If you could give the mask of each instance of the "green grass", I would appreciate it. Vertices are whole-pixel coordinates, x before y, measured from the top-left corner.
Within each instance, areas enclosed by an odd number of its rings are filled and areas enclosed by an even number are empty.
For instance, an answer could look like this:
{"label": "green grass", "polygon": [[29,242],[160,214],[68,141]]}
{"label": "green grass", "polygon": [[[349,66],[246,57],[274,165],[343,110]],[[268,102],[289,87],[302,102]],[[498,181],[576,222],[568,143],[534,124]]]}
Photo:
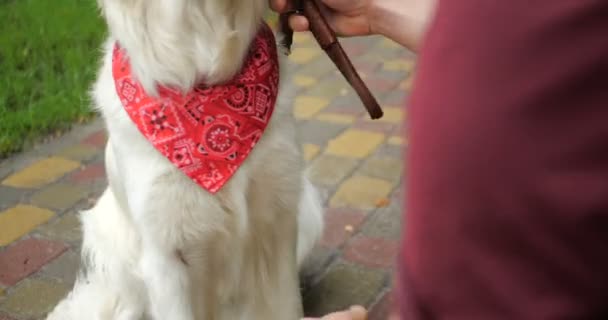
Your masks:
{"label": "green grass", "polygon": [[88,93],[99,64],[99,48],[105,34],[104,24],[98,14],[94,0],[0,0],[0,159],[20,150],[28,144],[50,134],[68,129],[72,123],[92,118]]}

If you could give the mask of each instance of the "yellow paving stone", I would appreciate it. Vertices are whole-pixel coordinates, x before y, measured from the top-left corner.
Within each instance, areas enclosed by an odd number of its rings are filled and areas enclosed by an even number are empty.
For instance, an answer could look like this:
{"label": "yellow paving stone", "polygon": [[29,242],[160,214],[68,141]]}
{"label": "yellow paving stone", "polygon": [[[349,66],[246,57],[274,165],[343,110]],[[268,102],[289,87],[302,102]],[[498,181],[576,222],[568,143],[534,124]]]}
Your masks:
{"label": "yellow paving stone", "polygon": [[307,96],[300,96],[295,99],[293,112],[295,117],[299,119],[309,119],[311,118],[323,109],[328,106],[329,100],[323,98]]}
{"label": "yellow paving stone", "polygon": [[331,123],[340,124],[350,124],[354,122],[355,120],[355,116],[346,114],[336,113],[321,113],[315,118],[318,120]]}
{"label": "yellow paving stone", "polygon": [[55,181],[62,177],[67,173],[76,169],[80,166],[79,162],[74,161],[58,157],[51,157],[37,162],[22,170],[13,174],[3,181],[2,184],[8,186],[18,188],[37,188]]}
{"label": "yellow paving stone", "polygon": [[295,77],[294,75],[293,81],[296,86],[303,87],[309,87],[313,85],[317,82],[317,81],[318,80],[313,77],[297,75]]}
{"label": "yellow paving stone", "polygon": [[353,176],[342,183],[330,201],[330,207],[346,207],[362,209],[370,209],[375,208],[378,202],[388,197],[393,188],[393,183],[380,179],[363,176]]}
{"label": "yellow paving stone", "polygon": [[369,155],[383,142],[385,138],[384,134],[354,129],[349,129],[334,139],[330,140],[328,144],[327,151],[328,154],[353,158],[363,158]]}
{"label": "yellow paving stone", "polygon": [[6,245],[21,237],[40,225],[46,222],[55,214],[51,211],[28,205],[17,205],[16,207],[10,208],[0,213],[0,246]]}
{"label": "yellow paving stone", "polygon": [[396,145],[398,146],[403,145],[403,138],[399,136],[392,136],[387,140],[388,144],[392,145]]}
{"label": "yellow paving stone", "polygon": [[409,72],[413,70],[415,65],[415,61],[412,59],[397,59],[393,60],[385,61],[383,66],[384,70],[393,71],[405,71]]}
{"label": "yellow paving stone", "polygon": [[303,149],[303,153],[305,161],[310,161],[316,157],[319,153],[321,148],[317,145],[313,144],[307,144],[309,143],[302,145]]}
{"label": "yellow paving stone", "polygon": [[402,109],[403,108],[393,107],[384,107],[383,109],[384,113],[383,117],[379,119],[373,120],[369,117],[366,116],[366,121],[380,122],[396,124],[400,124],[403,120],[404,115]]}
{"label": "yellow paving stone", "polygon": [[352,173],[353,169],[355,169],[359,163],[358,159],[339,157],[326,154],[322,154],[321,156],[317,157],[310,167],[308,176],[312,183],[318,186],[323,186],[332,187],[337,185],[346,177]]}
{"label": "yellow paving stone", "polygon": [[298,64],[305,64],[309,62],[315,58],[320,55],[321,52],[320,49],[314,48],[296,48],[291,54],[289,57],[291,61],[292,61]]}
{"label": "yellow paving stone", "polygon": [[0,299],[4,297],[5,295],[5,290],[1,288],[0,289]]}

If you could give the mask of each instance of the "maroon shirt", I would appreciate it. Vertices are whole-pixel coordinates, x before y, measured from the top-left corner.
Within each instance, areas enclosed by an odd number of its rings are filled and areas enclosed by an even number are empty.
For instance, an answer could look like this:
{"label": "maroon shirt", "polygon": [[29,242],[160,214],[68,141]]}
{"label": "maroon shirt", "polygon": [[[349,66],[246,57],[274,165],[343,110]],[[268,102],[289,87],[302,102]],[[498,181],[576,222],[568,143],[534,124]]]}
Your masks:
{"label": "maroon shirt", "polygon": [[441,3],[420,55],[418,73],[410,103],[409,139],[405,222],[401,277],[403,320],[428,319],[608,319],[608,0],[448,0]]}

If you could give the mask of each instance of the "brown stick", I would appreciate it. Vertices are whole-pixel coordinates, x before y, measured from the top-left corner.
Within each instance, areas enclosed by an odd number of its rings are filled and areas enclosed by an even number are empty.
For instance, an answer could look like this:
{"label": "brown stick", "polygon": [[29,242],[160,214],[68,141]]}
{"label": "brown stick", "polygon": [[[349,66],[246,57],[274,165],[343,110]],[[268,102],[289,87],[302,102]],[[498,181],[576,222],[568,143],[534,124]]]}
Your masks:
{"label": "brown stick", "polygon": [[[357,93],[366,108],[372,119],[377,119],[383,117],[383,112],[377,101],[374,97],[357,72],[338,40],[334,32],[322,14],[319,5],[318,0],[301,0],[298,7],[309,20],[310,30],[313,35],[321,47],[328,55],[349,83]],[[280,24],[284,35],[283,44],[289,51],[293,40],[293,32],[288,24],[288,20],[290,13],[281,15]]]}

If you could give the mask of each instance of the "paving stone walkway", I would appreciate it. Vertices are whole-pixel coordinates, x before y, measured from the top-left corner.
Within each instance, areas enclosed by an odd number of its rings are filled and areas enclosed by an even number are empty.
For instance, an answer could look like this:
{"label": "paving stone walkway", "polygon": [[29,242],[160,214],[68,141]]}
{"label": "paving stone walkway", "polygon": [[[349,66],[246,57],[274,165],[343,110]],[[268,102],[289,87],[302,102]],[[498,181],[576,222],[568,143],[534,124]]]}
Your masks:
{"label": "paving stone walkway", "polygon": [[[357,97],[309,35],[296,35],[296,47],[290,58],[296,65],[293,82],[298,94],[293,107],[305,157],[310,167],[311,179],[320,189],[325,200],[327,228],[323,238],[302,274],[303,294],[306,313],[313,316],[343,308],[355,303],[371,307],[371,320],[385,319],[390,305],[392,268],[396,257],[400,228],[401,150],[407,143],[399,135],[404,116],[403,101],[411,84],[411,73],[414,66],[414,56],[388,41],[380,38],[348,39],[344,44],[364,78],[385,109],[385,117],[378,121],[370,121]],[[0,320],[20,320],[41,319],[70,289],[78,269],[81,234],[77,214],[79,210],[90,207],[105,187],[106,183],[103,161],[103,147],[106,139],[101,121],[78,127],[62,138],[0,162]]]}

